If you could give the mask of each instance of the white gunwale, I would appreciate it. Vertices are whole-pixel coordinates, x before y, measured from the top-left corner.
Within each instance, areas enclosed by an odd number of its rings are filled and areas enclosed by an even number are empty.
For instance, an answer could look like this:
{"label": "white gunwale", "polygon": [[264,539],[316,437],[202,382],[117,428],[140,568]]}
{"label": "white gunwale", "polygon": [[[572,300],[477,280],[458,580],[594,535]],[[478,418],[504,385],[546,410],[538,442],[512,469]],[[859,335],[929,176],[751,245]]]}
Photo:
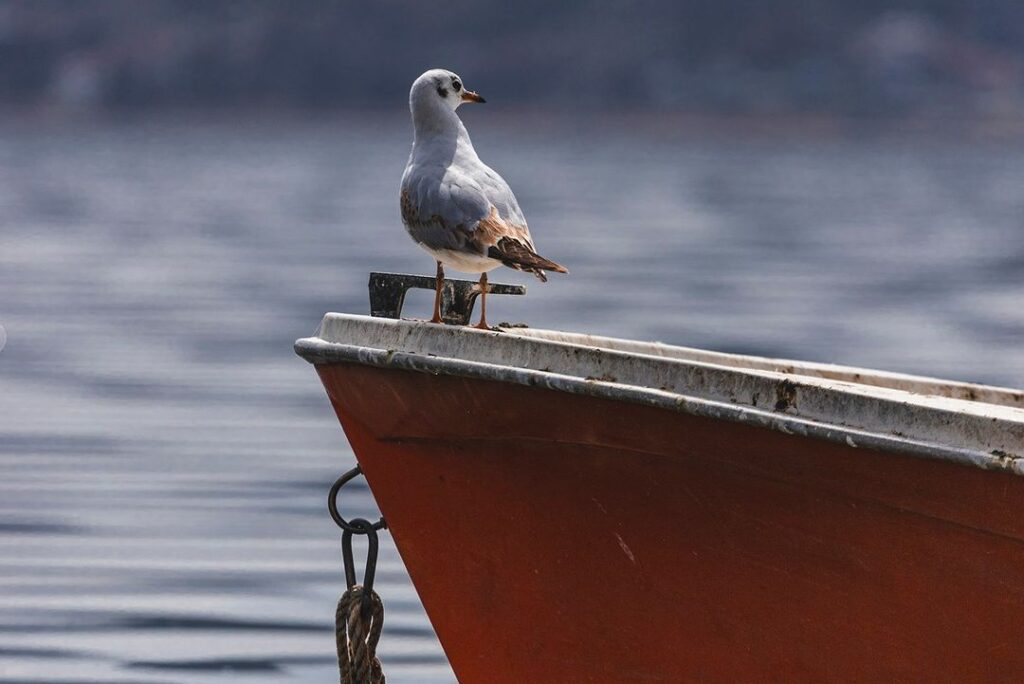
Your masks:
{"label": "white gunwale", "polygon": [[314,336],[296,341],[296,353],[314,364],[351,363],[544,387],[553,390],[643,404],[866,448],[948,461],[1024,475],[1024,393],[1016,390],[848,367],[721,353],[662,344],[522,328],[491,332],[464,327],[329,312]]}

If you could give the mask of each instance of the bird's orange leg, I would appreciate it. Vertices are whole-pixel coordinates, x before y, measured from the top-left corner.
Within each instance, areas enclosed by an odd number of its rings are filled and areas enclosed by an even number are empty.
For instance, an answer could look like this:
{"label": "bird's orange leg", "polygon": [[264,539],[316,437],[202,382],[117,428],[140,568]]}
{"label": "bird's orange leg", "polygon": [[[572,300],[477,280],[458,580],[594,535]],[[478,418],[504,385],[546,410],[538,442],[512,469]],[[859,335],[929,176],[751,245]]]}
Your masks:
{"label": "bird's orange leg", "polygon": [[474,327],[484,330],[490,330],[490,329],[486,321],[486,297],[488,289],[488,284],[487,273],[483,272],[480,277],[479,284],[481,292],[481,315],[480,322]]}
{"label": "bird's orange leg", "polygon": [[442,292],[444,281],[444,274],[442,264],[439,260],[437,263],[435,290],[435,296],[433,314],[432,318],[430,322],[435,323],[442,323],[441,312]]}

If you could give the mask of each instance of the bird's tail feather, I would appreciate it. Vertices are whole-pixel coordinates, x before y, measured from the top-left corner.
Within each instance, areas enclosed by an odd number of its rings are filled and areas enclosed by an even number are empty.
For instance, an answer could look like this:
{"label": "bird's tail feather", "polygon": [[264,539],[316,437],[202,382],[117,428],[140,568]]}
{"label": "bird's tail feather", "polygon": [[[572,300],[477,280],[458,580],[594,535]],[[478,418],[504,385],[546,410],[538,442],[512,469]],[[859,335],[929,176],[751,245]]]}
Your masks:
{"label": "bird's tail feather", "polygon": [[489,248],[488,256],[501,261],[504,265],[523,271],[531,272],[545,283],[547,279],[543,271],[548,270],[560,273],[569,273],[567,268],[557,263],[539,255],[522,242],[508,238],[503,238],[495,245]]}

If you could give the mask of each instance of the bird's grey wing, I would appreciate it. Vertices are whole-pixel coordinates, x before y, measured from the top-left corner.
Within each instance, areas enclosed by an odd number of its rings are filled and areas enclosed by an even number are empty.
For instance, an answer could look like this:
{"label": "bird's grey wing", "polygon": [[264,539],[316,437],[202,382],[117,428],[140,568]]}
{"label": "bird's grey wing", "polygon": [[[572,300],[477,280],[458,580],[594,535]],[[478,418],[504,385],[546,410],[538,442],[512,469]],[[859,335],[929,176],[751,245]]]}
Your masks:
{"label": "bird's grey wing", "polygon": [[407,173],[402,190],[402,206],[403,220],[411,236],[418,242],[434,250],[453,250],[494,259],[512,268],[533,273],[542,280],[546,280],[544,270],[567,272],[564,267],[537,254],[533,245],[526,222],[508,185],[495,173],[470,175],[448,167],[443,173],[417,172]]}
{"label": "bird's grey wing", "polygon": [[532,250],[534,248],[527,223],[514,194],[507,182],[495,171],[485,165],[481,164],[482,169],[479,175],[479,183],[488,201],[497,211],[499,217],[510,226],[514,228],[512,237],[521,242]]}
{"label": "bird's grey wing", "polygon": [[413,169],[404,180],[401,193],[402,217],[408,231],[414,240],[432,249],[439,250],[450,250],[483,254],[483,250],[472,242],[473,234],[479,221],[490,213],[490,205],[483,190],[470,177],[452,170],[435,167],[423,169]]}

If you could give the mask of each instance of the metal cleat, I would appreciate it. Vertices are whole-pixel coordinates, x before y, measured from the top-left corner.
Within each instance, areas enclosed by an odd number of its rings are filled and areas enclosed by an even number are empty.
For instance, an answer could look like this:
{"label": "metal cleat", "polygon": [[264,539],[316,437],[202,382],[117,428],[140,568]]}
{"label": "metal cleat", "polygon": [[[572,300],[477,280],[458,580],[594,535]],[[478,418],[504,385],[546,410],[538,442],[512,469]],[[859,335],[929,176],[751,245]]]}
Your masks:
{"label": "metal cleat", "polygon": [[[405,298],[409,289],[417,288],[435,291],[436,279],[432,277],[407,274],[371,272],[369,282],[370,316],[396,319],[400,319]],[[479,283],[473,281],[445,278],[442,289],[441,315],[444,322],[453,325],[469,325],[476,299],[480,294]],[[526,295],[526,287],[522,285],[498,284],[488,284],[488,294],[509,295]]]}

